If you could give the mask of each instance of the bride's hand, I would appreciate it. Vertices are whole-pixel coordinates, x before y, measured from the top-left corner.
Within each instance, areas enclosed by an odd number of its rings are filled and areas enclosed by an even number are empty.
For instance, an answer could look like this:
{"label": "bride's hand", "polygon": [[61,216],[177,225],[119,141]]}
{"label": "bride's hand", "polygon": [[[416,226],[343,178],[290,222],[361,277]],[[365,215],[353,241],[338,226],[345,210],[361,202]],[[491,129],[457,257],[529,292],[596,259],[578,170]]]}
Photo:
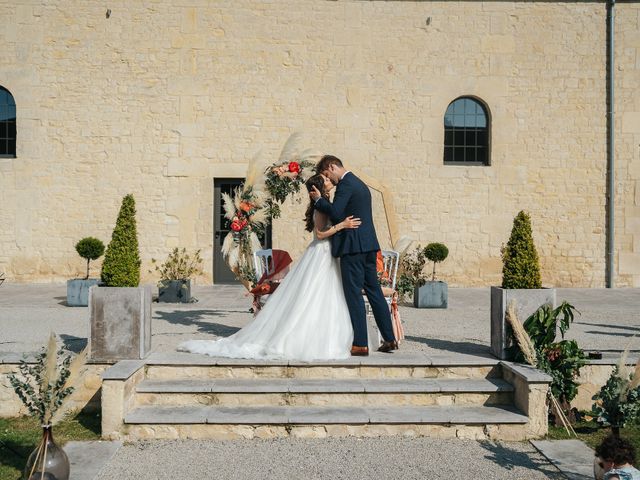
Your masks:
{"label": "bride's hand", "polygon": [[361,218],[355,218],[352,216],[350,216],[345,219],[342,223],[343,228],[353,229],[358,228],[361,224],[362,223],[360,219]]}

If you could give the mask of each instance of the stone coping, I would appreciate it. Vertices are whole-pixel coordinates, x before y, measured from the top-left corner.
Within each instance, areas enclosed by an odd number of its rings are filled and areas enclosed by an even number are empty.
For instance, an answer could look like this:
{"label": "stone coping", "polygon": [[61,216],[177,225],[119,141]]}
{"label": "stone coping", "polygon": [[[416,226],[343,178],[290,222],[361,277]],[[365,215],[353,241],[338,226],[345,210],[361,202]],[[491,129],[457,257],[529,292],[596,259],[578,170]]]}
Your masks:
{"label": "stone coping", "polygon": [[164,406],[166,407],[149,406],[151,407],[137,407],[125,415],[125,424],[243,424],[247,425],[262,424],[477,424],[526,424],[529,419],[515,408],[504,406],[463,407],[459,406],[408,406],[403,408],[393,407],[294,407],[290,406],[258,407],[214,407],[204,406],[182,407]]}
{"label": "stone coping", "polygon": [[141,368],[143,368],[145,364],[145,360],[122,360],[117,363],[103,372],[102,377],[103,380],[126,380]]}
{"label": "stone coping", "polygon": [[280,378],[259,378],[245,379],[224,378],[220,379],[194,379],[164,380],[146,379],[136,386],[136,393],[309,393],[477,393],[512,392],[514,386],[501,379],[435,379],[431,378],[365,379],[360,378],[346,379],[302,379]]}
{"label": "stone coping", "polygon": [[155,353],[150,355],[145,360],[146,365],[165,366],[182,366],[186,365],[201,366],[277,366],[300,367],[343,367],[360,366],[383,367],[404,367],[427,366],[439,367],[494,366],[499,365],[500,361],[491,355],[469,355],[456,353],[432,355],[420,354],[410,354],[394,353],[390,354],[374,353],[367,357],[352,357],[341,360],[305,362],[301,361],[241,359],[210,357],[196,354],[178,353]]}
{"label": "stone coping", "polygon": [[525,380],[529,384],[536,384],[549,383],[553,380],[551,376],[531,366],[523,364],[503,361],[501,362],[502,368],[509,370],[519,377]]}

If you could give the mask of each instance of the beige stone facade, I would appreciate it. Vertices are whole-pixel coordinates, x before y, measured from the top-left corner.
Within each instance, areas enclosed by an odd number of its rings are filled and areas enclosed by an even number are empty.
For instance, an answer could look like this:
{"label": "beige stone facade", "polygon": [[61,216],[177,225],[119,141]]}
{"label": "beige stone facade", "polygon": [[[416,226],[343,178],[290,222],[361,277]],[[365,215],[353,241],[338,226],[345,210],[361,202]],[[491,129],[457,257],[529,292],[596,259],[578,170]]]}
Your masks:
{"label": "beige stone facade", "polygon": [[[13,94],[17,107],[17,158],[0,158],[0,270],[15,282],[60,281],[82,273],[84,264],[72,247],[82,237],[92,235],[108,242],[123,195],[135,194],[143,270],[175,246],[204,250],[205,282],[213,281],[213,179],[244,176],[247,161],[259,150],[274,161],[290,133],[303,131],[307,145],[338,155],[350,167],[384,183],[393,196],[399,231],[422,243],[441,240],[451,251],[439,272],[453,286],[497,285],[501,275],[500,246],[507,241],[513,217],[521,208],[530,211],[546,286],[604,287],[606,252],[606,2],[443,1],[389,2],[305,0],[162,0],[109,2],[109,19],[104,3],[73,0],[52,1],[0,0],[0,84]],[[640,3],[616,5],[616,259],[616,286],[640,286]],[[449,103],[461,96],[476,96],[489,108],[491,122],[491,166],[443,165],[443,117]],[[303,203],[289,202],[273,230],[274,246],[289,250],[296,259],[310,238],[302,229]],[[378,213],[380,238],[388,242],[382,217]]]}

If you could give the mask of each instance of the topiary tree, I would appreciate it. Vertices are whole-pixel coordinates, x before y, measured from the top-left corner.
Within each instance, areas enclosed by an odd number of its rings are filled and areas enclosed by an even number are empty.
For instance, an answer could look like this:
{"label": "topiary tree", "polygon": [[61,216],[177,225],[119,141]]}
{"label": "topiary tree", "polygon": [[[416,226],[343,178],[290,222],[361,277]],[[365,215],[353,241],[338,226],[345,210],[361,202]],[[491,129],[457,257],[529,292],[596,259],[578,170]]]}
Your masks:
{"label": "topiary tree", "polygon": [[533,240],[531,224],[529,215],[525,211],[520,211],[514,219],[511,235],[507,245],[502,248],[501,252],[503,263],[503,275],[502,288],[511,289],[534,289],[541,288],[541,282],[539,261],[536,249]]}
{"label": "topiary tree", "polygon": [[433,262],[432,281],[435,281],[435,272],[436,264],[446,259],[449,253],[448,249],[444,244],[440,243],[429,243],[424,249],[424,256],[428,259]]}
{"label": "topiary tree", "polygon": [[89,279],[90,267],[90,261],[95,260],[102,256],[105,250],[104,243],[98,239],[93,237],[85,237],[78,242],[75,246],[77,253],[83,258],[87,260],[87,273],[85,279]]}
{"label": "topiary tree", "polygon": [[106,286],[115,287],[135,287],[139,285],[140,279],[140,266],[141,262],[139,256],[136,222],[135,217],[135,200],[130,193],[123,198],[122,203],[113,233],[111,241],[108,246],[102,268],[101,277],[102,281]]}

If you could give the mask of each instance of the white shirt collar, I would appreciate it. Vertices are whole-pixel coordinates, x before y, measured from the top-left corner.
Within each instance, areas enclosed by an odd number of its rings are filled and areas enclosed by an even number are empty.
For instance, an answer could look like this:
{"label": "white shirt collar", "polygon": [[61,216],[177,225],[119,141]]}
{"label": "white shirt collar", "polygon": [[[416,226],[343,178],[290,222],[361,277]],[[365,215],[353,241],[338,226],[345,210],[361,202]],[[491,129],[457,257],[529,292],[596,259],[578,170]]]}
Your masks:
{"label": "white shirt collar", "polygon": [[349,171],[346,171],[340,178],[341,181],[348,173],[352,173]]}

